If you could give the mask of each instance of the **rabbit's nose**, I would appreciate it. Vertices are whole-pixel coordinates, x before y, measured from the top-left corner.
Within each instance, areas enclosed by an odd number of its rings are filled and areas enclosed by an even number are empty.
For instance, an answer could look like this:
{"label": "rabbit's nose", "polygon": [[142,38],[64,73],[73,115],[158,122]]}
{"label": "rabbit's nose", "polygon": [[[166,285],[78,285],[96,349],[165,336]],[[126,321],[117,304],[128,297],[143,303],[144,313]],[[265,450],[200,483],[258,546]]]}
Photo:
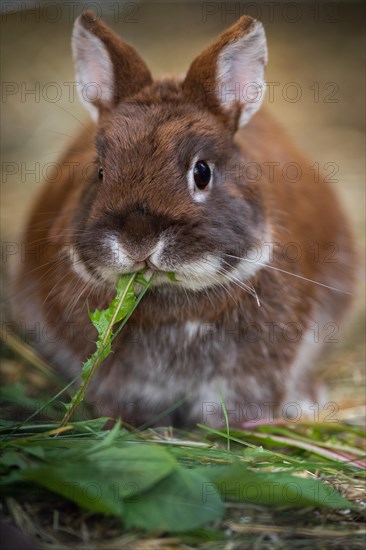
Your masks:
{"label": "rabbit's nose", "polygon": [[140,246],[129,247],[128,251],[128,255],[134,262],[139,263],[143,263],[153,269],[158,268],[154,264],[151,258],[158,247],[149,245],[142,248],[140,244]]}
{"label": "rabbit's nose", "polygon": [[161,230],[161,221],[156,217],[149,213],[145,204],[143,204],[126,213],[121,219],[121,223],[120,227],[123,234],[129,239],[137,244],[146,241],[154,239]]}

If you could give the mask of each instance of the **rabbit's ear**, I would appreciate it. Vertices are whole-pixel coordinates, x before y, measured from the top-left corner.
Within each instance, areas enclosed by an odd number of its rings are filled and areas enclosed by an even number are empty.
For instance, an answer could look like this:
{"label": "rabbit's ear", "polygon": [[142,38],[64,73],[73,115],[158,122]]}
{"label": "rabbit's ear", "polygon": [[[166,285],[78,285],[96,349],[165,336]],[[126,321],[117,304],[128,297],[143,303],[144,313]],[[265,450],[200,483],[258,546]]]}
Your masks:
{"label": "rabbit's ear", "polygon": [[192,63],[183,84],[184,93],[189,100],[203,107],[228,120],[235,129],[246,124],[260,106],[265,93],[264,68],[267,62],[267,51],[265,34],[262,24],[248,16],[243,16],[216,41],[201,53]]}
{"label": "rabbit's ear", "polygon": [[93,118],[96,122],[101,111],[111,108],[124,98],[132,95],[152,82],[151,74],[144,62],[133,48],[118,37],[111,29],[95,16],[93,12],[87,11],[75,21],[72,38],[72,47],[75,64],[79,95],[82,101],[91,113]]}

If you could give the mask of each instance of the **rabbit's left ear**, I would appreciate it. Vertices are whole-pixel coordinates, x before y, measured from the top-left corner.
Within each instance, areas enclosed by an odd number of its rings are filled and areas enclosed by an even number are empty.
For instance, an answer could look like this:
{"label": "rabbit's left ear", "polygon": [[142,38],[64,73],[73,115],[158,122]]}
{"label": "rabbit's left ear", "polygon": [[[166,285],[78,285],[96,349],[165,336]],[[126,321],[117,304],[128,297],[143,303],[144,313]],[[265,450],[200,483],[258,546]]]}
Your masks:
{"label": "rabbit's left ear", "polygon": [[79,97],[91,114],[96,122],[101,112],[108,110],[125,98],[132,95],[145,86],[152,83],[152,78],[149,70],[144,62],[134,48],[121,39],[91,11],[87,11],[75,21],[72,38],[72,47],[77,79],[79,86]]}
{"label": "rabbit's left ear", "polygon": [[203,107],[228,120],[236,128],[245,125],[261,105],[265,92],[264,69],[267,62],[267,50],[265,33],[261,23],[248,16],[243,16],[214,43],[201,53],[192,63],[183,84],[184,93],[189,100]]}

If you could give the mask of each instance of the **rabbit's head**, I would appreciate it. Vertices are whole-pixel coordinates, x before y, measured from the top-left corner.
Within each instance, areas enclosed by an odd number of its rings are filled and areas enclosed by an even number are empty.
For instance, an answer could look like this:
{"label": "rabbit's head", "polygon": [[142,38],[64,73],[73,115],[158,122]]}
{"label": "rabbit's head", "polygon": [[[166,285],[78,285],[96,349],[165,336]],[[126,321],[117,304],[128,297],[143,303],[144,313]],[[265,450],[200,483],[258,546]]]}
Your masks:
{"label": "rabbit's head", "polygon": [[73,50],[81,96],[96,123],[96,150],[95,169],[87,187],[75,221],[77,263],[88,277],[113,283],[121,273],[133,272],[147,265],[159,272],[157,282],[171,284],[163,272],[173,272],[179,285],[196,290],[237,279],[244,280],[255,272],[257,264],[239,259],[249,247],[261,246],[266,236],[267,226],[260,186],[239,174],[241,156],[235,138],[237,130],[246,124],[259,107],[264,93],[264,67],[266,63],[266,41],[262,25],[249,17],[243,17],[193,61],[184,80],[166,79],[154,81],[146,65],[134,49],[123,41],[91,13],[87,12],[76,20],[73,35]]}

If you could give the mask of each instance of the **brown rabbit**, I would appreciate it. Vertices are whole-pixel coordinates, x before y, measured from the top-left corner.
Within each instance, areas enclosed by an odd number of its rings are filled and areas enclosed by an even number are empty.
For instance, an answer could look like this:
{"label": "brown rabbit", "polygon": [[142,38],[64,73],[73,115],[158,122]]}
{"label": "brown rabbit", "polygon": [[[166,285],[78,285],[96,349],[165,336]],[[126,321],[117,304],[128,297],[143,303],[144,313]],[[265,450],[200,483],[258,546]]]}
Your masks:
{"label": "brown rabbit", "polygon": [[[141,57],[89,11],[76,20],[72,43],[81,97],[95,121],[74,142],[61,161],[62,180],[43,186],[26,228],[15,288],[17,315],[28,328],[38,322],[42,328],[38,349],[43,356],[71,379],[80,374],[81,364],[95,349],[95,333],[86,311],[108,306],[119,276],[148,266],[158,273],[153,285],[114,344],[114,351],[97,372],[87,395],[99,412],[137,424],[152,420],[181,401],[180,407],[160,421],[187,426],[202,421],[218,427],[223,421],[220,392],[232,423],[284,414],[298,417],[320,400],[319,389],[313,381],[314,361],[327,343],[339,339],[338,326],[351,299],[355,259],[349,225],[330,186],[324,181],[315,181],[310,162],[300,154],[276,122],[263,110],[258,112],[264,93],[264,69],[267,59],[266,39],[262,24],[245,15],[193,61],[184,79],[154,80]],[[283,168],[296,166],[300,177],[287,177]],[[172,271],[177,281],[167,278]]]}

